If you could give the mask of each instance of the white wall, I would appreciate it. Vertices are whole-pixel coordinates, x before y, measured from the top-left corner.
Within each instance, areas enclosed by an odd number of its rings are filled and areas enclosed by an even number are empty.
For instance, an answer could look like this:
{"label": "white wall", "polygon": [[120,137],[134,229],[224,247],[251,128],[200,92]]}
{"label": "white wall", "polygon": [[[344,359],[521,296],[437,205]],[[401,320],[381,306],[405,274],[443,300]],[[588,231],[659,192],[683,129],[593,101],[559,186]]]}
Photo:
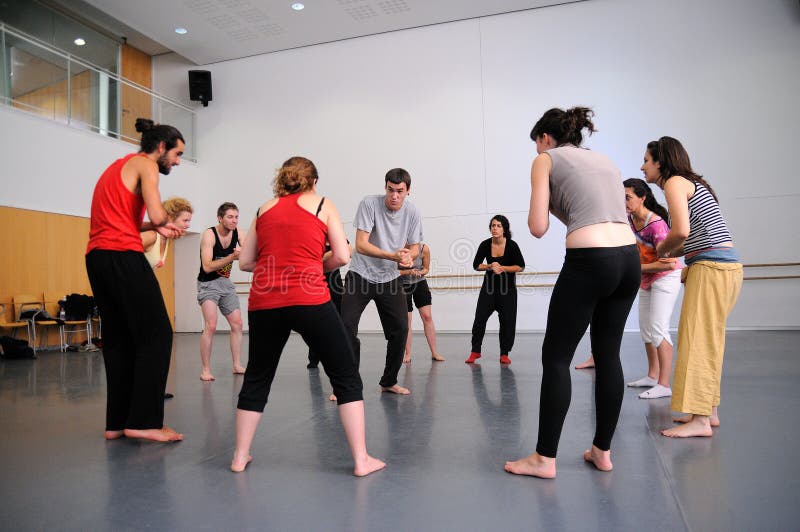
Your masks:
{"label": "white wall", "polygon": [[[109,164],[121,156],[138,150],[137,146],[87,131],[80,130],[4,106],[0,106],[0,166],[2,173],[0,180],[0,205],[48,212],[89,217],[93,189],[97,180]],[[192,183],[204,181],[199,166],[185,161],[168,176],[161,176],[160,187],[162,196],[183,195],[191,197]]]}
{"label": "white wall", "polygon": [[[526,231],[529,167],[536,150],[527,136],[534,121],[550,106],[592,105],[599,131],[586,145],[611,155],[626,177],[638,176],[645,142],[667,134],[683,140],[693,158],[693,165],[715,186],[744,262],[798,262],[800,247],[792,215],[800,187],[792,156],[796,150],[795,124],[800,123],[800,8],[795,0],[678,0],[666,3],[653,0],[597,0],[362,38],[205,66],[213,75],[214,101],[198,114],[199,171],[184,178],[181,167],[173,176],[191,181],[190,199],[200,205],[193,229],[214,224],[214,208],[224,200],[239,203],[245,227],[259,204],[271,195],[269,182],[276,167],[289,156],[301,153],[315,161],[321,173],[320,190],[338,205],[352,239],[351,219],[362,196],[381,192],[386,169],[402,165],[413,174],[412,198],[423,210],[426,236],[439,271],[469,271],[472,249],[488,235],[488,219],[497,212],[507,214],[531,271],[557,270],[563,257],[563,229],[557,221],[543,240],[533,239]],[[731,327],[799,327],[800,282],[792,281],[746,281],[740,301],[730,320]],[[178,330],[200,330],[193,282],[198,266],[198,243],[186,238],[176,248],[176,279]],[[469,330],[477,291],[434,292],[434,312],[439,330]],[[154,90],[185,101],[188,90],[185,70],[195,68],[172,55],[154,58]],[[532,288],[520,297],[518,330],[543,330],[550,291]],[[369,308],[361,322],[364,330],[380,329],[376,313]],[[27,161],[17,163],[18,175],[34,175],[24,171]],[[635,308],[627,326],[637,327]],[[101,172],[108,156],[96,163]],[[92,185],[99,171],[86,178]],[[3,141],[0,156],[9,154]],[[764,273],[747,269],[747,276]],[[235,271],[234,279],[248,278]]]}
{"label": "white wall", "polygon": [[[383,173],[393,166],[403,166],[413,174],[412,199],[421,207],[436,268],[442,272],[468,272],[475,245],[487,236],[488,219],[497,211],[508,215],[531,271],[557,271],[563,257],[563,229],[556,221],[547,237],[538,241],[527,235],[528,172],[535,150],[527,135],[533,123],[548,107],[584,104],[596,109],[599,132],[586,144],[613,157],[626,177],[638,176],[645,142],[666,134],[682,139],[692,155],[694,166],[715,186],[744,262],[795,262],[800,255],[792,208],[800,187],[794,168],[785,157],[794,152],[794,125],[799,122],[800,66],[800,9],[794,1],[723,0],[659,2],[652,0],[597,0],[381,35],[209,65],[214,81],[214,101],[198,115],[200,161],[211,180],[202,189],[220,201],[233,200],[241,205],[244,221],[268,196],[272,172],[288,155],[303,154],[316,162],[321,172],[320,189],[340,206],[350,236],[352,215],[361,196],[381,191]],[[732,327],[798,327],[800,320],[795,311],[800,283],[793,281],[748,281],[730,323]],[[469,330],[476,291],[435,292],[435,316],[440,330]],[[155,59],[155,89],[185,99],[187,66],[172,55]],[[543,330],[550,290],[527,289],[520,299],[519,330]],[[362,322],[363,329],[379,329],[376,313],[368,310]],[[196,249],[185,254],[197,269]],[[638,326],[634,308],[628,326]],[[748,269],[747,276],[766,273]]]}

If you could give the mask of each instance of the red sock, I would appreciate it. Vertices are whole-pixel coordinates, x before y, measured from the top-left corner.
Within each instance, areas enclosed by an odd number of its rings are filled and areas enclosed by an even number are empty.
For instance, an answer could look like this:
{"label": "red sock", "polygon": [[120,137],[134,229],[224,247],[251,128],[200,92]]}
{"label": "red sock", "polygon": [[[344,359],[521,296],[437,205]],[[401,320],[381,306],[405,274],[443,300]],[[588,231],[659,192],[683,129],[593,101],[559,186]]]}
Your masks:
{"label": "red sock", "polygon": [[506,365],[512,364],[511,363],[511,361],[507,354],[502,354],[500,357],[500,363]]}
{"label": "red sock", "polygon": [[471,352],[469,356],[465,361],[465,363],[474,363],[477,359],[481,357],[481,353],[477,352]]}

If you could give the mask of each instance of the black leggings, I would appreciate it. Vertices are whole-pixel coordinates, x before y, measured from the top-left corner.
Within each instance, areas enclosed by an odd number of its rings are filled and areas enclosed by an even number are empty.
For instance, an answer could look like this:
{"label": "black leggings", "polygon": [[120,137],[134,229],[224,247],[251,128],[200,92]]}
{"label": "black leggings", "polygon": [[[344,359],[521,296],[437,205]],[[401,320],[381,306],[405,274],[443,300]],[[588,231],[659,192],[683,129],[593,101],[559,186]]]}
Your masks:
{"label": "black leggings", "polygon": [[516,328],[517,306],[517,287],[512,287],[505,292],[498,289],[487,288],[487,283],[485,279],[479,294],[472,331],[471,348],[473,352],[480,353],[482,348],[482,342],[485,334],[486,324],[492,313],[496,311],[498,313],[500,354],[509,354],[514,345]]}
{"label": "black leggings", "polygon": [[329,378],[339,405],[362,400],[362,383],[350,344],[338,313],[331,301],[321,305],[300,305],[248,312],[249,334],[249,358],[237,406],[241,410],[263,412],[283,349],[292,330],[296,330],[319,357],[324,369]]}
{"label": "black leggings", "polygon": [[576,347],[591,323],[591,346],[596,368],[595,401],[596,405],[596,428],[593,444],[601,450],[609,450],[620,412],[624,387],[619,352],[624,326],[641,281],[641,270],[637,246],[631,245],[623,247],[567,249],[565,261],[554,288],[549,307],[546,331],[542,351],[543,372],[540,401],[539,432],[536,450],[540,455],[555,458],[563,424],[571,399],[570,366]]}
{"label": "black leggings", "polygon": [[86,257],[87,273],[102,320],[103,334],[103,354],[107,384],[106,430],[115,431],[126,429],[159,429],[163,427],[164,407],[164,395],[170,362],[172,345],[172,329],[159,286],[152,269],[141,252],[127,251],[93,250]]}

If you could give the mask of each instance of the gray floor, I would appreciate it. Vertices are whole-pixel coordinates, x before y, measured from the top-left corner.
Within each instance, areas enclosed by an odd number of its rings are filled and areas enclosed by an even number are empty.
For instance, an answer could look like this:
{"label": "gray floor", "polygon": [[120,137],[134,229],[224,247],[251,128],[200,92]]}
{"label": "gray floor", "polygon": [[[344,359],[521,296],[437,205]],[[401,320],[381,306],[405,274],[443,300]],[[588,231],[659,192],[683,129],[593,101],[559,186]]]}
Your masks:
{"label": "gray floor", "polygon": [[[214,383],[199,382],[198,334],[178,335],[168,389],[177,395],[167,403],[167,423],[185,433],[185,441],[170,445],[101,439],[106,385],[100,353],[45,353],[36,361],[0,361],[0,527],[4,530],[415,530],[798,530],[800,526],[800,466],[796,458],[798,390],[800,332],[731,332],[729,336],[723,387],[722,424],[713,438],[675,441],[661,437],[657,430],[670,425],[669,399],[643,401],[627,388],[613,448],[614,472],[601,474],[585,464],[580,454],[591,442],[593,422],[593,371],[573,371],[573,397],[559,449],[558,478],[551,481],[509,475],[502,470],[503,462],[530,453],[536,444],[541,335],[519,335],[510,368],[501,368],[496,360],[496,336],[487,335],[482,363],[471,368],[463,363],[469,344],[467,335],[440,335],[440,348],[448,362],[431,364],[421,334],[415,335],[416,358],[401,371],[400,382],[413,390],[409,398],[380,394],[377,387],[384,343],[380,335],[364,335],[363,352],[368,447],[372,454],[387,460],[388,469],[361,480],[350,475],[352,465],[334,405],[326,400],[331,387],[321,372],[305,370],[305,349],[297,337],[290,339],[253,448],[254,461],[243,475],[227,471],[234,442],[234,409],[241,378],[230,375],[226,336],[215,337]],[[626,378],[639,378],[646,366],[638,334],[626,334],[622,348]],[[585,340],[578,355],[586,354]]]}

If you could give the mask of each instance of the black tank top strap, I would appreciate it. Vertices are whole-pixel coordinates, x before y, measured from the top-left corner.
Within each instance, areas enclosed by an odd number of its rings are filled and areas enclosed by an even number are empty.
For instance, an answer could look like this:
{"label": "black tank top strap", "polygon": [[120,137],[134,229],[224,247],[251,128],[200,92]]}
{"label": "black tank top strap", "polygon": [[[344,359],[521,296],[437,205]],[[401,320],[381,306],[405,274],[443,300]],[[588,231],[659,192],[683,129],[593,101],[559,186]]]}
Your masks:
{"label": "black tank top strap", "polygon": [[315,216],[317,216],[318,217],[320,213],[325,200],[325,197],[323,197],[320,202],[316,210]]}

